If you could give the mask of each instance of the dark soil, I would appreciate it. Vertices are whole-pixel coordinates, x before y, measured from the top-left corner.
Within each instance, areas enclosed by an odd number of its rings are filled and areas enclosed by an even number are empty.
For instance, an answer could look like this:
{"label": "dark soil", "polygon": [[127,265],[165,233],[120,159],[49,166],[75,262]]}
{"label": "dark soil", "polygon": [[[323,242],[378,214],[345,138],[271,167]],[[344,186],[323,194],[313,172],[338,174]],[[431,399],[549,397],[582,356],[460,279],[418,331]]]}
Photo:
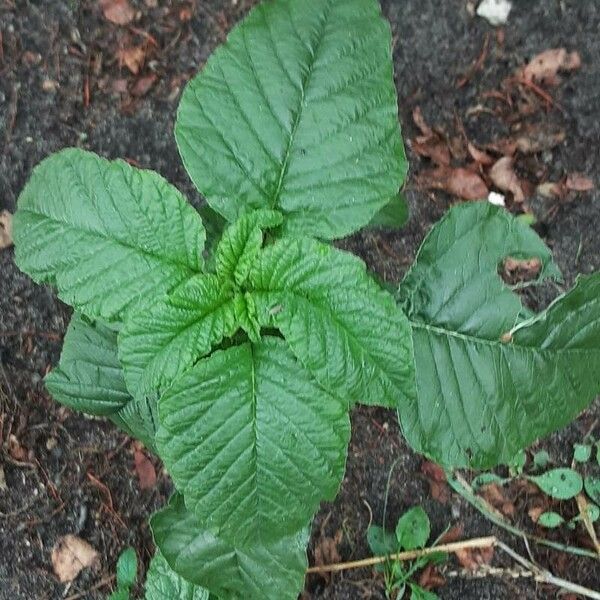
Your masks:
{"label": "dark soil", "polygon": [[[0,251],[0,463],[5,473],[6,489],[0,488],[0,599],[105,598],[117,555],[127,545],[134,545],[146,565],[153,551],[147,516],[166,501],[171,486],[157,463],[159,481],[153,489],[142,491],[134,470],[132,442],[107,422],[72,413],[50,400],[40,380],[58,360],[69,311],[49,289],[35,285],[14,266],[12,249]],[[82,146],[111,158],[123,157],[160,172],[187,194],[196,207],[201,202],[181,166],[171,132],[180,89],[253,2],[242,0],[159,1],[156,9],[147,1],[132,2],[141,10],[132,30],[107,23],[93,0],[0,0],[0,207],[14,212],[16,199],[34,165],[50,153],[67,146]],[[511,134],[510,120],[485,92],[501,89],[502,81],[539,51],[563,46],[580,52],[583,66],[550,90],[555,106],[541,106],[531,119],[564,129],[567,138],[561,145],[527,158],[519,166],[539,180],[556,181],[568,173],[581,172],[598,182],[600,167],[600,4],[591,0],[517,0],[502,39],[485,21],[469,15],[467,0],[383,0],[383,8],[396,35],[394,56],[402,122],[407,140],[417,135],[411,114],[419,105],[428,123],[455,135],[461,123],[468,138],[481,145]],[[355,410],[347,474],[336,502],[322,507],[314,526],[310,552],[341,530],[340,559],[349,561],[369,555],[364,535],[371,520],[381,525],[388,477],[392,465],[386,521],[391,524],[409,507],[421,503],[432,518],[434,535],[459,522],[464,528],[461,538],[497,533],[521,554],[528,555],[521,539],[504,535],[457,495],[434,499],[420,458],[403,443],[392,412],[361,408]],[[570,196],[570,202],[530,200],[541,232],[571,284],[576,274],[600,269],[599,199],[598,185],[592,193]],[[442,192],[425,193],[408,183],[412,220],[402,232],[366,231],[344,242],[388,281],[398,281],[430,226],[453,201]],[[555,598],[559,590],[503,575],[480,578],[460,572],[436,590],[443,599]],[[80,535],[102,555],[98,571],[85,570],[69,589],[56,581],[49,557],[57,538],[68,533]],[[381,577],[366,569],[327,579],[308,577],[305,598],[337,599],[384,598]],[[600,583],[596,561],[531,546],[537,561],[560,576],[598,591]],[[598,436],[598,402],[573,425],[543,442],[557,464],[569,465],[574,444],[587,433]],[[118,65],[114,52],[133,43],[144,44],[149,56],[137,77]],[[509,499],[517,509],[511,522],[544,536],[527,517],[527,492]],[[490,37],[488,57],[460,90],[456,83],[480,55],[487,33]],[[565,543],[588,545],[583,529],[553,535]],[[428,165],[409,151],[413,177]],[[557,290],[548,288],[532,299],[544,305]],[[492,565],[511,566],[497,551]],[[480,104],[490,110],[471,110]]]}

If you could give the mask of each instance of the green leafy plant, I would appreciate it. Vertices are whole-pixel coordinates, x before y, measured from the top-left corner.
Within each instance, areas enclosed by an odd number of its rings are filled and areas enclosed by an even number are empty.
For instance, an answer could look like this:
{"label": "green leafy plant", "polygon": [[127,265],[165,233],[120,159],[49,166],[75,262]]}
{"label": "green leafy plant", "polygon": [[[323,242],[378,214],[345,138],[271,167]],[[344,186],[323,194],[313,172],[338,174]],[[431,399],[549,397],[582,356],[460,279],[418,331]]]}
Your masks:
{"label": "green leafy plant", "polygon": [[415,550],[424,548],[430,536],[430,524],[428,516],[421,506],[417,506],[410,509],[399,518],[394,533],[390,532],[379,526],[371,525],[367,532],[367,539],[372,552],[379,556],[390,556],[389,560],[381,566],[384,576],[387,597],[399,600],[404,597],[409,588],[411,592],[411,597],[415,600],[434,600],[438,598],[436,594],[423,588],[411,580],[415,574],[429,564],[438,564],[446,559],[446,555],[442,553],[434,553],[423,556],[406,563],[394,559],[392,555],[403,550]]}
{"label": "green leafy plant", "polygon": [[454,207],[429,233],[395,297],[373,279],[360,259],[327,243],[370,225],[402,225],[408,212],[399,191],[408,170],[399,127],[391,57],[391,33],[376,0],[268,0],[250,12],[184,90],[174,131],[185,167],[209,205],[200,214],[160,175],[78,149],[63,150],[38,164],[19,199],[13,226],[17,265],[37,282],[51,284],[74,310],[59,365],[45,380],[55,399],[72,408],[108,418],[160,455],[178,491],[150,523],[159,552],[149,574],[149,597],[160,597],[162,588],[197,597],[277,599],[295,598],[303,584],[309,523],[321,500],[333,500],[343,476],[350,429],[349,410],[357,403],[396,409],[405,437],[415,449],[448,466],[487,467],[510,460],[526,445],[572,420],[600,391],[599,276],[583,277],[541,314],[532,314],[497,273],[505,257],[532,257],[540,262],[539,282],[561,276],[547,247],[527,225],[486,202]]}
{"label": "green leafy plant", "polygon": [[137,577],[137,557],[134,549],[128,546],[120,555],[117,562],[116,571],[116,587],[110,596],[108,600],[130,600],[130,592],[136,581]]}

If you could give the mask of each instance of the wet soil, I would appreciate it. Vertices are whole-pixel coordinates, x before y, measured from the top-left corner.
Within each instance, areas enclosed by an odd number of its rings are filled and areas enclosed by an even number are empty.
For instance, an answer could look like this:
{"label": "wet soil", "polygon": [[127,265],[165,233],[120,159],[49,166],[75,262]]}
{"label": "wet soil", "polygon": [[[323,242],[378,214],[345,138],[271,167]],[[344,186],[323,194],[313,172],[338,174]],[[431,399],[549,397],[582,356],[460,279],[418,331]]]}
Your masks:
{"label": "wet soil", "polygon": [[[0,487],[0,599],[105,598],[117,555],[125,546],[133,544],[145,565],[153,551],[147,516],[167,500],[171,485],[157,462],[158,485],[142,491],[135,473],[132,442],[108,423],[68,411],[51,401],[40,380],[57,361],[70,313],[49,288],[37,286],[15,268],[12,249],[0,250],[0,460],[6,485]],[[92,0],[0,0],[0,209],[14,210],[18,195],[34,165],[50,153],[67,146],[81,146],[111,158],[124,157],[141,166],[155,169],[180,188],[197,207],[202,203],[180,164],[171,130],[181,88],[253,2],[239,0],[132,2],[140,12],[131,30],[108,23]],[[563,129],[565,142],[530,158],[524,167],[551,181],[578,171],[598,182],[600,170],[600,4],[589,0],[516,0],[507,26],[500,33],[470,13],[467,0],[383,0],[383,9],[394,30],[394,57],[401,118],[407,140],[417,135],[411,111],[419,105],[428,123],[448,132],[463,128],[469,139],[481,145],[512,133],[510,121],[501,117],[486,92],[501,89],[502,81],[538,52],[562,46],[580,53],[583,67],[552,89],[553,103],[531,118]],[[386,521],[392,524],[407,507],[421,503],[431,517],[434,536],[450,525],[462,525],[462,537],[497,534],[521,554],[528,554],[521,540],[498,530],[456,494],[434,494],[423,470],[423,459],[411,452],[402,439],[393,414],[383,409],[355,409],[347,472],[337,501],[323,506],[314,524],[310,555],[312,561],[324,538],[339,536],[339,558],[352,561],[369,555],[365,534],[370,522],[382,524],[386,490],[388,494]],[[600,193],[596,190],[562,202],[533,197],[530,204],[538,219],[536,227],[552,249],[569,285],[578,273],[600,269]],[[413,218],[403,231],[365,231],[344,242],[387,281],[398,282],[429,227],[454,200],[442,192],[425,192],[411,182],[427,164],[409,149],[412,175],[406,191]],[[445,569],[445,585],[435,590],[444,599],[556,598],[560,591],[522,578],[512,578],[508,572],[486,577],[469,576],[452,561]],[[384,598],[382,578],[367,568],[328,578],[308,577],[304,598],[339,599]],[[56,582],[49,556],[57,539],[68,532],[81,536],[101,554],[99,569],[85,571],[70,587]],[[596,590],[600,589],[597,562],[531,546],[535,559],[558,575]],[[598,434],[600,407],[596,402],[576,423],[540,443],[559,465],[570,464],[573,443]],[[136,77],[117,62],[115,52],[132,44],[143,44],[148,58]],[[513,498],[518,509],[511,522],[542,535],[526,514],[526,500]],[[481,67],[461,89],[456,84],[480,56],[487,36],[490,49]],[[586,545],[584,530],[552,534],[559,542]],[[545,288],[532,300],[545,305],[558,289]],[[507,568],[512,564],[496,552],[492,565]]]}

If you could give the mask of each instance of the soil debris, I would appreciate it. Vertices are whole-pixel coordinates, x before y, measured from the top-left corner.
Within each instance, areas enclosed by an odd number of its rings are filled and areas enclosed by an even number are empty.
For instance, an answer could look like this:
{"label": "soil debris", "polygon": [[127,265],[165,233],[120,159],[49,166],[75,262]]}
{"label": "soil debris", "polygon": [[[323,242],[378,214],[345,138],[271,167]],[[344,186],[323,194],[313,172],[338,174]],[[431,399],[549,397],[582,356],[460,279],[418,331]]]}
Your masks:
{"label": "soil debris", "polygon": [[68,534],[59,539],[53,549],[51,557],[53,568],[56,575],[60,582],[65,583],[73,581],[83,569],[92,567],[96,569],[99,565],[99,556],[97,551],[86,541],[72,534]]}
{"label": "soil debris", "polygon": [[0,250],[12,246],[13,242],[12,235],[12,214],[6,210],[2,210],[0,213]]}
{"label": "soil debris", "polygon": [[100,6],[106,19],[111,22],[118,25],[126,25],[135,19],[135,12],[127,0],[100,0]]}
{"label": "soil debris", "polygon": [[561,81],[558,77],[558,72],[568,72],[576,70],[580,68],[582,63],[580,55],[577,51],[568,52],[565,48],[557,48],[544,51],[534,57],[522,70],[522,76],[524,80],[537,82],[552,86],[558,85]]}

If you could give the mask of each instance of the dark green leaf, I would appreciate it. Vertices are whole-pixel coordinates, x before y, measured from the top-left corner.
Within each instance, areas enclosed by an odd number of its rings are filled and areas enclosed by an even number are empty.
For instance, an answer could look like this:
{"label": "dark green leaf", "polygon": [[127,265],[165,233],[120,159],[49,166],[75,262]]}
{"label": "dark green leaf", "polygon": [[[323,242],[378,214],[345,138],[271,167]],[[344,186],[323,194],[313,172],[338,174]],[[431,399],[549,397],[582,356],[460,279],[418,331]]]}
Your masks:
{"label": "dark green leaf", "polygon": [[156,173],[136,169],[122,161],[107,161],[92,153],[76,149],[68,149],[51,156],[38,165],[20,196],[13,224],[17,264],[36,281],[51,283],[57,287],[61,298],[88,316],[112,320],[120,318],[128,307],[163,293],[201,269],[205,234],[200,217],[177,190]]}
{"label": "dark green leaf", "polygon": [[421,506],[417,506],[410,509],[403,514],[398,521],[396,528],[396,535],[399,545],[406,550],[411,550],[424,547],[430,535],[430,524],[428,516]]}
{"label": "dark green leaf", "polygon": [[408,204],[403,194],[399,193],[385,206],[375,215],[369,224],[372,227],[381,227],[399,229],[403,227],[408,222],[409,216],[409,209]]}
{"label": "dark green leaf", "polygon": [[470,203],[454,208],[429,234],[401,288],[400,297],[412,321],[418,392],[418,402],[401,404],[399,413],[404,433],[413,447],[445,465],[485,468],[508,461],[520,450],[538,438],[566,424],[594,399],[600,388],[600,276],[581,277],[570,291],[558,299],[542,314],[523,322],[526,313],[517,296],[497,277],[498,266],[506,256],[539,258],[541,278],[559,275],[547,248],[531,229],[519,223],[506,212],[488,203]]}
{"label": "dark green leaf", "polygon": [[186,509],[182,497],[176,494],[171,500],[168,507],[152,516],[151,524],[156,544],[172,569],[190,582],[206,588],[219,597],[229,600],[296,600],[303,586],[305,571],[307,567],[306,548],[308,537],[307,529],[265,545],[256,540],[248,546],[232,544],[216,537],[210,530],[201,527],[195,515]]}
{"label": "dark green leaf", "polygon": [[210,57],[201,73],[189,83],[182,97],[176,127],[176,136],[182,159],[193,181],[212,207],[233,223],[241,213],[258,208],[278,209],[285,214],[284,228],[290,233],[331,239],[342,237],[368,224],[375,214],[397,193],[408,169],[398,125],[396,91],[393,80],[390,27],[382,18],[377,0],[280,0],[261,3],[230,33],[227,42]]}
{"label": "dark green leaf", "polygon": [[325,388],[354,402],[395,407],[404,402],[414,404],[415,392],[413,354],[409,323],[388,293],[383,290],[368,276],[364,263],[354,256],[313,240],[298,240],[282,239],[262,251],[249,276],[249,281],[261,324],[275,326],[281,331],[296,356]]}
{"label": "dark green leaf", "polygon": [[322,500],[333,500],[344,473],[347,447],[350,431],[347,403],[322,390],[289,351],[283,339],[266,337],[260,344],[246,344],[215,352],[178,378],[161,399],[159,406],[161,426],[156,438],[159,452],[177,487],[184,495],[186,505],[219,536],[237,543],[256,543],[278,539],[295,531],[306,523]]}

